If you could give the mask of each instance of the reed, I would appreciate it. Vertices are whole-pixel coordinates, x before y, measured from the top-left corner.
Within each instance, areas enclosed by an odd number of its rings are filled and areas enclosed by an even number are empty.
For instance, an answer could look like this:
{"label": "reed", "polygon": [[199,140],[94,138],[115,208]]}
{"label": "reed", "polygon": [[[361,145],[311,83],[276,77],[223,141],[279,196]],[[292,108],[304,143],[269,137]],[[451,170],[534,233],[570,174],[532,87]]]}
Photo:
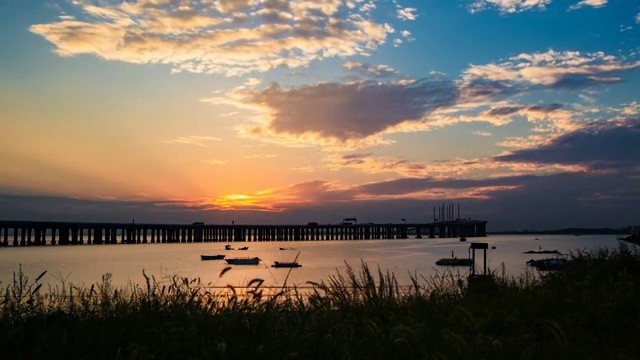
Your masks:
{"label": "reed", "polygon": [[346,271],[338,273],[319,283],[309,283],[310,289],[283,288],[267,293],[260,278],[252,280],[242,289],[235,287],[215,291],[198,280],[174,276],[161,281],[144,273],[145,283],[116,287],[112,285],[110,275],[104,275],[100,282],[88,287],[64,283],[44,289],[39,283],[45,273],[31,280],[18,268],[12,282],[3,289],[0,310],[0,349],[6,359],[55,359],[65,357],[81,359],[252,359],[353,359],[427,358],[432,359],[526,359],[547,358],[632,359],[640,357],[640,344],[633,339],[640,334],[640,252],[622,246],[616,251],[575,252],[564,270],[544,275],[528,274],[513,278],[493,273],[481,283],[471,286],[464,278],[448,272],[427,278],[414,274],[411,286],[400,286],[392,273],[372,269],[363,262],[357,270],[348,265]]}

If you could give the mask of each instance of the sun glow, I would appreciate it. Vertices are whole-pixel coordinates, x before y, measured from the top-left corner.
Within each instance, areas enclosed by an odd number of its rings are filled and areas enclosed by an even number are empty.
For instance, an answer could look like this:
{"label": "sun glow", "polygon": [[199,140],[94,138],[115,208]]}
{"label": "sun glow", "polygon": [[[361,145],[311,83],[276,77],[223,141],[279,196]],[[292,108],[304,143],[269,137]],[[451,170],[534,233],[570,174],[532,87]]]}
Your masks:
{"label": "sun glow", "polygon": [[277,211],[272,205],[270,200],[265,196],[256,196],[241,194],[229,194],[227,195],[223,195],[212,201],[211,202],[215,207],[221,210],[244,210],[267,211]]}

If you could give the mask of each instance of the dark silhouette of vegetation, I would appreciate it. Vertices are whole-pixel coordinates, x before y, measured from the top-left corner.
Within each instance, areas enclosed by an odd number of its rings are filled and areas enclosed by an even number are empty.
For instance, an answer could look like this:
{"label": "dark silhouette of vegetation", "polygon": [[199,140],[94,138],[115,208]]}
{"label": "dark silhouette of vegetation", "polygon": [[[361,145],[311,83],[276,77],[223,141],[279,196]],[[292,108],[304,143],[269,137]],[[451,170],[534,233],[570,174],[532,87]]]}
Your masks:
{"label": "dark silhouette of vegetation", "polygon": [[468,286],[467,280],[448,273],[428,278],[414,276],[410,287],[399,286],[392,273],[371,270],[365,263],[358,272],[350,267],[320,283],[310,283],[308,289],[282,288],[271,294],[260,279],[251,280],[244,292],[230,286],[224,294],[214,292],[199,281],[173,277],[167,282],[146,276],[146,284],[114,288],[106,274],[99,283],[88,288],[64,284],[44,290],[40,285],[41,275],[32,282],[19,270],[14,276],[14,281],[4,289],[0,313],[0,347],[4,359],[384,359],[637,359],[640,355],[640,342],[634,341],[640,333],[640,254],[622,245],[618,251],[602,250],[572,254],[563,270],[546,274],[531,273],[515,278],[492,275]]}

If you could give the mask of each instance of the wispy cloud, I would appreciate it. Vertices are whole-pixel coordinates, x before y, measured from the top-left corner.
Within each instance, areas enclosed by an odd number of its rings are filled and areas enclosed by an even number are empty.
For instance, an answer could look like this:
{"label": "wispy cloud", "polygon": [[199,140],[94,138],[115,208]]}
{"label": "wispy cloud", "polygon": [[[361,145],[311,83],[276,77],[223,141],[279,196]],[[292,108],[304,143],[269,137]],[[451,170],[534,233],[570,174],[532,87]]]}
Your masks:
{"label": "wispy cloud", "polygon": [[496,9],[504,14],[513,13],[517,13],[533,9],[544,10],[548,4],[549,4],[554,0],[474,0],[469,6],[468,8],[471,13],[482,11],[488,9]]}
{"label": "wispy cloud", "polygon": [[279,155],[275,154],[266,154],[257,153],[259,154],[255,154],[245,155],[244,158],[247,159],[262,159],[275,158]]}
{"label": "wispy cloud", "polygon": [[493,133],[488,131],[485,131],[477,130],[472,132],[473,135],[480,136],[488,137],[493,136]]}
{"label": "wispy cloud", "polygon": [[421,178],[428,177],[433,179],[478,178],[494,176],[501,173],[520,174],[546,174],[564,172],[584,171],[584,167],[567,164],[543,164],[525,161],[508,163],[504,161],[497,161],[492,158],[456,159],[444,161],[420,162],[412,162],[404,159],[391,157],[377,157],[368,153],[340,154],[329,155],[324,159],[326,167],[331,170],[351,169],[370,174],[395,174],[408,178]]}
{"label": "wispy cloud", "polygon": [[[255,72],[263,72],[282,66],[293,68],[305,67],[315,60],[337,57],[341,58],[357,55],[367,55],[386,42],[388,34],[396,30],[379,18],[385,13],[371,14],[376,9],[361,1],[318,1],[313,0],[285,1],[220,0],[215,2],[207,0],[181,1],[157,0],[137,0],[117,2],[87,0],[71,2],[72,6],[80,8],[82,13],[79,19],[65,17],[55,22],[31,25],[30,31],[42,36],[54,45],[55,52],[61,56],[92,54],[102,59],[140,64],[154,63],[171,65],[174,72],[217,73],[234,76]],[[410,7],[398,12],[408,19],[415,18]]]}
{"label": "wispy cloud", "polygon": [[387,65],[370,65],[359,62],[350,61],[346,61],[342,63],[342,67],[347,70],[358,72],[365,75],[377,77],[389,77],[399,75],[398,71]]}
{"label": "wispy cloud", "polygon": [[418,16],[414,13],[418,10],[416,8],[412,8],[406,7],[408,8],[398,8],[397,11],[397,17],[402,20],[416,20]]}
{"label": "wispy cloud", "polygon": [[585,7],[592,7],[594,8],[601,7],[605,6],[608,2],[608,0],[583,0],[569,7],[569,10],[576,10]]}
{"label": "wispy cloud", "polygon": [[557,52],[552,49],[544,53],[521,54],[510,58],[506,62],[483,65],[472,65],[464,71],[462,79],[470,86],[477,85],[487,86],[486,81],[492,81],[494,86],[501,85],[511,87],[515,85],[534,86],[542,86],[569,89],[577,89],[596,84],[606,84],[619,82],[622,80],[615,74],[640,68],[640,61],[632,62],[627,62],[613,55],[608,55],[602,52],[590,53],[583,53],[576,51]]}
{"label": "wispy cloud", "polygon": [[206,136],[199,136],[193,135],[195,136],[181,136],[174,139],[169,140],[165,140],[162,142],[169,143],[174,143],[178,144],[193,145],[208,148],[210,142],[214,142],[221,141],[221,139],[216,137]]}
{"label": "wispy cloud", "polygon": [[229,161],[227,160],[209,159],[211,160],[205,160],[204,162],[207,164],[216,166],[217,165],[225,165],[229,163]]}

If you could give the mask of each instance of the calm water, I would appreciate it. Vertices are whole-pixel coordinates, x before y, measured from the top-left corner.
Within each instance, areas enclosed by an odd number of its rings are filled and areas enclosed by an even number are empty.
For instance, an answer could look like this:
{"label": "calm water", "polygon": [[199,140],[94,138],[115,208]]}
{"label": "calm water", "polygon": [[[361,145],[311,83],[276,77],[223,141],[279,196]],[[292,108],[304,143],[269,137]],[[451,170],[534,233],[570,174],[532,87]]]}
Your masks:
{"label": "calm water", "polygon": [[[451,257],[452,250],[457,257],[466,257],[471,241],[487,242],[497,248],[487,250],[487,264],[490,269],[500,269],[503,262],[507,274],[518,275],[526,271],[526,261],[533,258],[544,258],[550,255],[521,254],[526,250],[555,249],[564,252],[605,247],[618,248],[618,242],[613,235],[494,235],[484,238],[470,238],[466,244],[455,239],[423,239],[293,242],[273,242],[233,243],[234,247],[249,246],[247,251],[224,251],[224,243],[101,245],[28,247],[12,247],[0,248],[0,288],[11,282],[12,272],[17,270],[20,264],[26,275],[33,279],[44,270],[48,271],[43,280],[50,284],[59,284],[62,280],[76,284],[92,284],[98,282],[103,274],[111,273],[113,284],[123,285],[128,282],[143,283],[142,271],[157,278],[175,275],[192,278],[199,277],[206,283],[216,286],[234,285],[239,287],[254,278],[263,278],[266,285],[281,285],[290,269],[277,269],[269,267],[275,261],[292,261],[300,251],[298,262],[303,266],[292,270],[287,283],[300,285],[310,280],[319,281],[345,268],[345,261],[357,269],[362,259],[374,269],[378,267],[393,272],[401,284],[409,284],[410,272],[428,276],[446,270],[434,264],[441,257]],[[221,278],[217,275],[228,265],[223,261],[200,261],[200,254],[224,254],[228,257],[245,256],[256,256],[262,259],[261,264],[254,266],[235,266]],[[482,266],[482,252],[477,252],[477,266]],[[453,270],[468,273],[468,268],[460,267]],[[280,247],[292,247],[296,250],[279,250]]]}

